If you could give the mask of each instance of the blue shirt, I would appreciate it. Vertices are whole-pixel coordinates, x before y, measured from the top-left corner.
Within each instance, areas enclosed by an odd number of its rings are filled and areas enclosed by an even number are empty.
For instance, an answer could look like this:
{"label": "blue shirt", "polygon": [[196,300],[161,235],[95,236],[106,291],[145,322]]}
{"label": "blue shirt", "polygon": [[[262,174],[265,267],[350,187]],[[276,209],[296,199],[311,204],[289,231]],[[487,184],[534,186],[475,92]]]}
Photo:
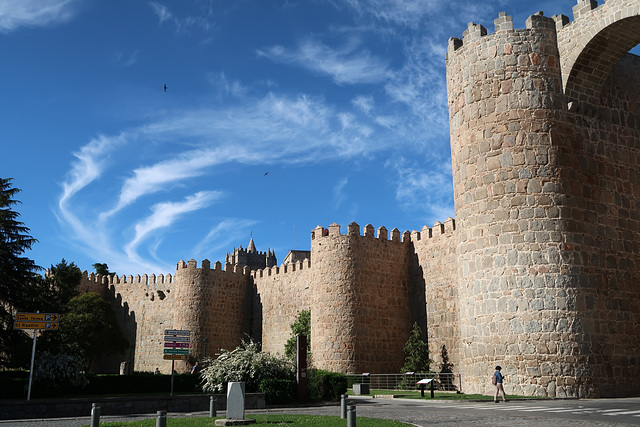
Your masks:
{"label": "blue shirt", "polygon": [[499,384],[503,382],[503,375],[499,372],[501,371],[496,370],[494,374],[497,378],[497,383]]}

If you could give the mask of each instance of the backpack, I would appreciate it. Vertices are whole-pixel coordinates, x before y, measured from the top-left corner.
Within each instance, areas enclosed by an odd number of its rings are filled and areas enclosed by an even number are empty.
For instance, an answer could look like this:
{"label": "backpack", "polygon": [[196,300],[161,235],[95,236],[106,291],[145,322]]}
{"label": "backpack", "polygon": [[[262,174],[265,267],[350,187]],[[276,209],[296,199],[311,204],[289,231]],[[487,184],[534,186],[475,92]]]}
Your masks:
{"label": "backpack", "polygon": [[497,376],[494,374],[492,378],[492,383],[493,385],[497,385]]}

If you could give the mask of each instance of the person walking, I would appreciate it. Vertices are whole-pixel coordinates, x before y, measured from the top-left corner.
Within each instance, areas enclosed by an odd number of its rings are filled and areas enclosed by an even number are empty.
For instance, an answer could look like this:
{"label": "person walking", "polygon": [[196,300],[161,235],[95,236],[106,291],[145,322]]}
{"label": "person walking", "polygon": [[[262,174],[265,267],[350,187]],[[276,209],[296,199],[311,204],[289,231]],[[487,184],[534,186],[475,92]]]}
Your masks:
{"label": "person walking", "polygon": [[492,382],[496,387],[494,398],[494,402],[498,404],[498,396],[500,392],[503,402],[508,402],[504,389],[503,384],[504,377],[501,373],[501,366],[496,366],[495,371],[493,375]]}

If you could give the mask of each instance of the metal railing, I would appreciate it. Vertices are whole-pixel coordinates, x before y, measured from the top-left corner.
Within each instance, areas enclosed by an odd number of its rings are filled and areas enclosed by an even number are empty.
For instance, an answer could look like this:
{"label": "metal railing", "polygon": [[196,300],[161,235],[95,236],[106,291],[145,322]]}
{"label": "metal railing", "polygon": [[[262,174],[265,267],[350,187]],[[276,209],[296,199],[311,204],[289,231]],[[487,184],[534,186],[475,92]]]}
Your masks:
{"label": "metal railing", "polygon": [[434,379],[434,389],[440,391],[462,392],[461,373],[416,373],[394,374],[347,374],[348,380],[348,387],[352,388],[353,384],[369,384],[370,389],[389,390],[420,390],[420,385],[416,383],[422,379]]}

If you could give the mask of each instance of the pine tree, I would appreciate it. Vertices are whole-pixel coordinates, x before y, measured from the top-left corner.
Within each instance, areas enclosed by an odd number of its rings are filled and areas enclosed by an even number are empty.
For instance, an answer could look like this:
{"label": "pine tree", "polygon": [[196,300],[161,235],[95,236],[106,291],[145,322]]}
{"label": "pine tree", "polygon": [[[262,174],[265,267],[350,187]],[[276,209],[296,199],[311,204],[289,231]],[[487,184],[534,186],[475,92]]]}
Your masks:
{"label": "pine tree", "polygon": [[413,326],[408,339],[403,350],[405,354],[405,362],[403,367],[403,371],[410,372],[424,373],[429,372],[431,360],[429,358],[429,352],[428,345],[422,338],[422,332],[417,322],[414,322]]}
{"label": "pine tree", "polygon": [[446,390],[455,390],[455,386],[453,384],[453,363],[451,363],[449,359],[448,352],[444,343],[441,348],[441,355],[440,374],[444,374],[440,376],[440,381],[445,391]]}
{"label": "pine tree", "polygon": [[19,201],[15,200],[15,196],[20,190],[12,186],[12,179],[6,179],[0,178],[0,366],[13,366],[19,362],[13,357],[27,336],[21,331],[12,330],[15,311],[28,310],[32,307],[26,307],[28,301],[32,301],[30,285],[36,282],[40,278],[35,272],[41,269],[29,258],[22,256],[24,252],[30,249],[38,241],[29,235],[30,231],[22,222],[18,221],[19,214],[13,208]]}

